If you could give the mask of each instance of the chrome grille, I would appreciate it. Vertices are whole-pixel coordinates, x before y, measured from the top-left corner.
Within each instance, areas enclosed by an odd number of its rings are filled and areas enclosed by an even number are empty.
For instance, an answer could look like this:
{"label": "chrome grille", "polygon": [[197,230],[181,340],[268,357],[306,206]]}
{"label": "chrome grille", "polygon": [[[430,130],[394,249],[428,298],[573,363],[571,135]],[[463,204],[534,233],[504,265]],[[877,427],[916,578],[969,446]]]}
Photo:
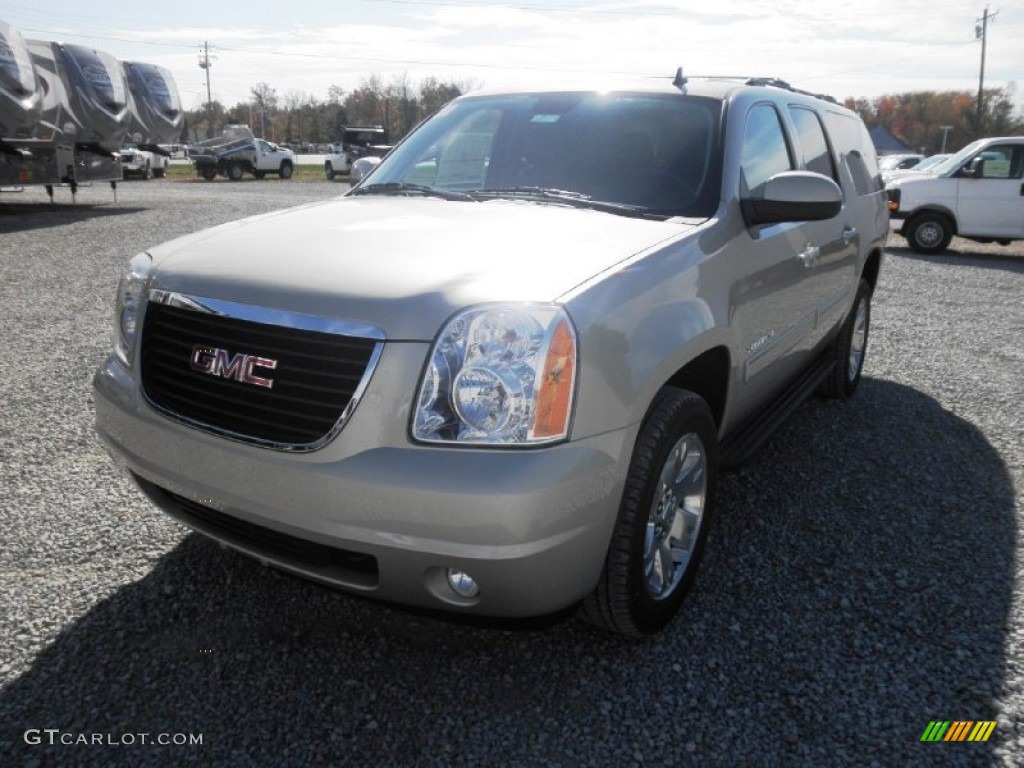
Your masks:
{"label": "chrome grille", "polygon": [[[260,314],[251,307],[245,307],[245,319],[228,315],[223,310],[237,305],[152,291],[142,331],[140,363],[143,390],[150,403],[169,416],[189,424],[239,440],[285,450],[313,450],[330,441],[351,414],[381,350],[381,339],[349,336],[339,333],[254,321],[251,316]],[[255,381],[272,381],[272,386],[241,380],[239,376],[215,375],[196,368],[194,356],[197,350],[216,350],[226,362],[245,355],[276,363],[274,368],[254,368]],[[267,312],[267,317],[276,319],[287,314]]]}

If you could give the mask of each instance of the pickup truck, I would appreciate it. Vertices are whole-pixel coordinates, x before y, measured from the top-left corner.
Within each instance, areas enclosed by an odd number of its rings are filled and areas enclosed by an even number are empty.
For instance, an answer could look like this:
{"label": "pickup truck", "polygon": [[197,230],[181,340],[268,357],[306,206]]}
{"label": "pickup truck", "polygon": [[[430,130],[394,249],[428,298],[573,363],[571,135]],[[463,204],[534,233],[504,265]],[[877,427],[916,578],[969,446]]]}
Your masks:
{"label": "pickup truck", "polygon": [[1024,238],[1024,136],[987,138],[975,141],[948,159],[923,173],[891,180],[886,188],[891,221],[899,233],[906,238],[911,249],[921,254],[936,254],[945,251],[954,235],[979,242],[994,242],[1005,245]]}
{"label": "pickup truck", "polygon": [[218,175],[222,175],[233,181],[241,180],[246,172],[260,179],[269,173],[277,174],[283,179],[289,179],[293,175],[296,155],[289,149],[283,149],[265,139],[254,138],[247,126],[227,126],[221,137],[191,145],[188,149],[188,155],[195,165],[198,174],[210,181]]}
{"label": "pickup truck", "polygon": [[325,159],[324,167],[326,180],[331,181],[337,176],[350,173],[354,162],[362,157],[381,157],[391,149],[386,129],[379,127],[348,127],[343,130],[341,143],[333,145],[331,151]]}
{"label": "pickup truck", "polygon": [[122,171],[125,179],[135,176],[146,180],[163,177],[169,164],[169,156],[159,152],[143,149],[132,144],[126,144],[121,149],[119,153],[121,160]]}

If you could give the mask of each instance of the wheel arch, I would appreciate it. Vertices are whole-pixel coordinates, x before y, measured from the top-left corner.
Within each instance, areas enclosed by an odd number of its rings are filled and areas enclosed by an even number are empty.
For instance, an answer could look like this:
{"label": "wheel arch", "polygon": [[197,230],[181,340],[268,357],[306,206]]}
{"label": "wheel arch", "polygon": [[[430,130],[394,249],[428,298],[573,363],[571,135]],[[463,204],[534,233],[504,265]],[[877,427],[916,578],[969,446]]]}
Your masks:
{"label": "wheel arch", "polygon": [[881,249],[875,249],[868,255],[861,273],[861,277],[867,281],[872,291],[876,288],[881,266],[882,254]]}
{"label": "wheel arch", "polygon": [[952,210],[945,206],[931,204],[927,204],[914,209],[912,212],[907,214],[903,221],[900,232],[904,234],[911,223],[919,216],[925,214],[938,214],[948,219],[952,226],[952,235],[958,235],[958,222],[955,214]]}
{"label": "wheel arch", "polygon": [[720,344],[707,350],[688,362],[668,379],[664,385],[693,392],[702,398],[709,406],[717,427],[721,427],[728,397],[731,359],[728,348]]}

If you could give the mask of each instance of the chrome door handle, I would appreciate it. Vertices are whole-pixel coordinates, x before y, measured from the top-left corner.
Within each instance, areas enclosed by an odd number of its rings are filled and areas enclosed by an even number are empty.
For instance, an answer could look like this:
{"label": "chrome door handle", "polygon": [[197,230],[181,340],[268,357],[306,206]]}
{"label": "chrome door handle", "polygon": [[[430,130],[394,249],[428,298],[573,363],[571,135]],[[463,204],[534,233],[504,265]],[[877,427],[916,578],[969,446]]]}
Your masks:
{"label": "chrome door handle", "polygon": [[820,255],[820,247],[808,244],[802,252],[798,254],[798,258],[803,262],[805,267],[808,268],[815,266]]}

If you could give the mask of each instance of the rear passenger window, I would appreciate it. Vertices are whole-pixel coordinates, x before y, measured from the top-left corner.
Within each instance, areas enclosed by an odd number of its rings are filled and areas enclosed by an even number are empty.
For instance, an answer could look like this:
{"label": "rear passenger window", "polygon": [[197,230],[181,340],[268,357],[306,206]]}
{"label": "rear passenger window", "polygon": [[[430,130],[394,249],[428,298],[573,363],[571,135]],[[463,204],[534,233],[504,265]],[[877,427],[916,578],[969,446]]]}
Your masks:
{"label": "rear passenger window", "polygon": [[884,186],[879,172],[877,160],[867,129],[859,119],[828,110],[825,120],[839,157],[841,166],[847,172],[854,185],[857,195],[865,196],[882,190]]}
{"label": "rear passenger window", "polygon": [[792,105],[789,109],[790,115],[797,129],[799,143],[802,150],[806,170],[818,173],[838,181],[835,169],[821,122],[816,114],[812,110]]}
{"label": "rear passenger window", "polygon": [[779,117],[773,106],[766,104],[753,106],[748,114],[745,127],[741,158],[741,168],[744,187],[743,195],[761,196],[763,186],[772,176],[784,171],[792,170],[794,166]]}

